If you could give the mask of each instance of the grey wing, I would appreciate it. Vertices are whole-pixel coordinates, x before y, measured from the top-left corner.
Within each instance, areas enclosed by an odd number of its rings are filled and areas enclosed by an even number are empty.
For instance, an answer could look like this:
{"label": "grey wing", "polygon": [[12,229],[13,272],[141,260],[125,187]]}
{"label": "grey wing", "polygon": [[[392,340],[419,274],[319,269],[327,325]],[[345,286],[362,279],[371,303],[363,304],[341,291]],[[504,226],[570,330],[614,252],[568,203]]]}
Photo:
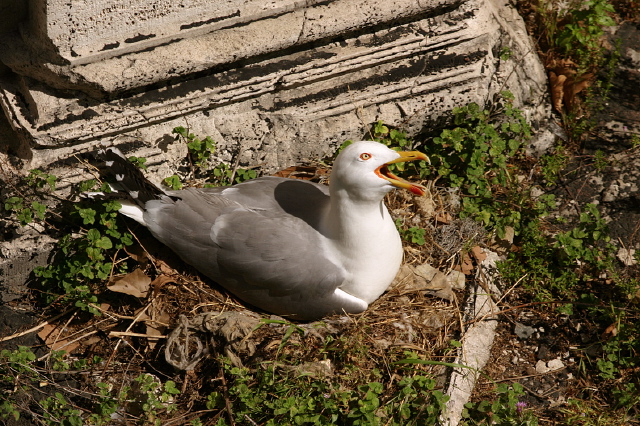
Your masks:
{"label": "grey wing", "polygon": [[345,280],[346,272],[323,254],[320,233],[304,220],[284,212],[244,208],[239,204],[211,193],[192,192],[182,194],[183,200],[160,200],[147,203],[145,217],[147,225],[156,238],[172,249],[186,262],[242,298],[256,305],[261,305],[256,299],[287,296],[293,300],[307,300],[331,293]]}
{"label": "grey wing", "polygon": [[221,216],[212,230],[212,241],[218,248],[218,263],[223,280],[233,280],[239,288],[231,290],[241,294],[261,289],[267,290],[268,296],[275,297],[288,296],[293,300],[303,301],[323,296],[333,292],[345,279],[346,275],[343,269],[330,260],[323,252],[320,234],[305,222],[295,217],[276,215],[269,212],[236,211]]}

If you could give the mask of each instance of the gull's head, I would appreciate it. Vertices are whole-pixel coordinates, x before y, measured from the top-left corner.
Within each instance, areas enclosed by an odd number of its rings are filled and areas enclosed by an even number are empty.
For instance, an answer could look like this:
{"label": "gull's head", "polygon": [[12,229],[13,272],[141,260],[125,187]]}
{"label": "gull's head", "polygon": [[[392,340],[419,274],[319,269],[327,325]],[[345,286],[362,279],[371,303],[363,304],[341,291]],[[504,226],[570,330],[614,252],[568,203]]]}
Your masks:
{"label": "gull's head", "polygon": [[406,189],[417,195],[425,195],[426,189],[421,185],[404,180],[390,172],[388,166],[395,163],[422,160],[429,162],[429,158],[423,153],[416,151],[395,151],[378,142],[368,141],[355,142],[343,149],[334,162],[331,178],[332,192],[334,189],[346,191],[352,198],[369,199],[380,199],[395,187]]}

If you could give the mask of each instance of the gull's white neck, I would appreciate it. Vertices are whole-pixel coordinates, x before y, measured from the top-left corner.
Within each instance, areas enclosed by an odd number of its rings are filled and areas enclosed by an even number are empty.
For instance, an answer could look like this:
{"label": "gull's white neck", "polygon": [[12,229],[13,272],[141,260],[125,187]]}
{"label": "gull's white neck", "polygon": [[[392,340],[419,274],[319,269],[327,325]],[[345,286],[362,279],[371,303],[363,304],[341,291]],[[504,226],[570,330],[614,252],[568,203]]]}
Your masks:
{"label": "gull's white neck", "polygon": [[344,189],[331,187],[330,208],[325,218],[323,227],[329,240],[330,250],[334,250],[342,260],[341,265],[349,274],[350,278],[340,288],[344,291],[369,303],[376,299],[384,292],[395,276],[402,260],[402,247],[400,238],[394,223],[382,199],[359,199],[349,196]]}

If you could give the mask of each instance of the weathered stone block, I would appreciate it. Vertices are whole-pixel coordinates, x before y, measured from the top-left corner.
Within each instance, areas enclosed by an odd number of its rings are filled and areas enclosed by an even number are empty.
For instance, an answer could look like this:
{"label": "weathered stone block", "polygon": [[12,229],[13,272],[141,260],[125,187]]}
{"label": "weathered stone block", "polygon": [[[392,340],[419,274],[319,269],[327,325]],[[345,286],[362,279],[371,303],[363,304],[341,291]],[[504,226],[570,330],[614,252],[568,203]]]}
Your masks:
{"label": "weathered stone block", "polygon": [[[474,101],[483,104],[501,89],[513,91],[518,105],[536,105],[545,89],[545,77],[518,15],[510,6],[489,0],[429,1],[397,0],[390,2],[351,0],[264,3],[255,1],[233,2],[152,2],[143,4],[121,0],[68,4],[59,0],[32,0],[30,16],[21,33],[5,36],[0,59],[13,70],[13,75],[0,81],[0,103],[31,157],[30,167],[42,167],[78,151],[91,150],[97,141],[113,143],[136,140],[153,163],[175,160],[168,143],[171,127],[187,124],[196,134],[216,136],[223,161],[240,154],[242,164],[264,164],[270,169],[287,166],[301,159],[322,156],[331,146],[348,138],[361,139],[370,123],[380,119],[414,133],[437,122],[452,107]],[[511,59],[499,58],[508,49]]]}

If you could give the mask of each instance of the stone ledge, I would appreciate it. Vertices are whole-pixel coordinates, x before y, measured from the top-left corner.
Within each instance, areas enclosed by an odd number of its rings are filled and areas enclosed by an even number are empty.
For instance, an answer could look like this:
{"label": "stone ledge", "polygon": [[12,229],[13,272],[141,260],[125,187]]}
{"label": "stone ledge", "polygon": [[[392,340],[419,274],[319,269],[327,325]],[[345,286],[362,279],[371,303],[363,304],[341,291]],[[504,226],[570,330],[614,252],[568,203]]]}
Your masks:
{"label": "stone ledge", "polygon": [[[356,34],[371,31],[417,16],[440,15],[442,11],[454,9],[465,0],[432,0],[422,4],[414,0],[399,0],[380,2],[373,0],[335,0],[320,2],[278,2],[278,7],[260,11],[253,8],[244,15],[242,7],[220,10],[203,10],[201,16],[191,13],[182,17],[183,24],[172,31],[163,27],[165,20],[160,18],[147,23],[146,35],[132,36],[132,31],[143,31],[134,25],[129,29],[125,18],[121,17],[113,24],[120,32],[110,31],[107,39],[98,32],[93,39],[75,36],[76,26],[70,24],[66,31],[74,31],[70,34],[48,28],[53,35],[34,30],[23,36],[15,34],[7,36],[0,46],[0,59],[17,73],[44,82],[59,90],[80,90],[95,98],[109,98],[115,93],[128,91],[220,67],[226,67],[239,61],[289,49],[305,50],[307,45],[336,37],[352,37]],[[197,25],[189,20],[203,19],[203,15],[208,17],[205,21],[215,21],[205,25]],[[71,12],[58,10],[64,17]],[[105,51],[105,46],[114,46]]]}
{"label": "stone ledge", "polygon": [[[461,2],[454,10],[441,10],[441,14],[398,24],[335,41],[329,40],[306,46],[306,50],[289,50],[230,65],[228,69],[192,74],[187,78],[105,101],[95,99],[76,91],[64,94],[28,77],[0,81],[0,101],[15,129],[23,135],[32,152],[31,167],[42,167],[74,153],[92,149],[97,141],[117,144],[129,140],[138,140],[146,156],[170,163],[176,159],[168,146],[171,129],[177,125],[187,125],[196,134],[213,136],[220,145],[220,159],[227,160],[240,152],[242,165],[267,164],[269,170],[286,167],[303,158],[318,158],[329,152],[329,146],[350,138],[362,138],[368,125],[380,119],[414,134],[440,119],[443,114],[455,106],[474,101],[482,105],[500,90],[510,90],[516,95],[516,106],[530,104],[529,111],[537,110],[546,87],[545,74],[531,47],[520,19],[512,8],[486,0]],[[498,58],[505,47],[510,49],[512,57],[505,60]]]}

